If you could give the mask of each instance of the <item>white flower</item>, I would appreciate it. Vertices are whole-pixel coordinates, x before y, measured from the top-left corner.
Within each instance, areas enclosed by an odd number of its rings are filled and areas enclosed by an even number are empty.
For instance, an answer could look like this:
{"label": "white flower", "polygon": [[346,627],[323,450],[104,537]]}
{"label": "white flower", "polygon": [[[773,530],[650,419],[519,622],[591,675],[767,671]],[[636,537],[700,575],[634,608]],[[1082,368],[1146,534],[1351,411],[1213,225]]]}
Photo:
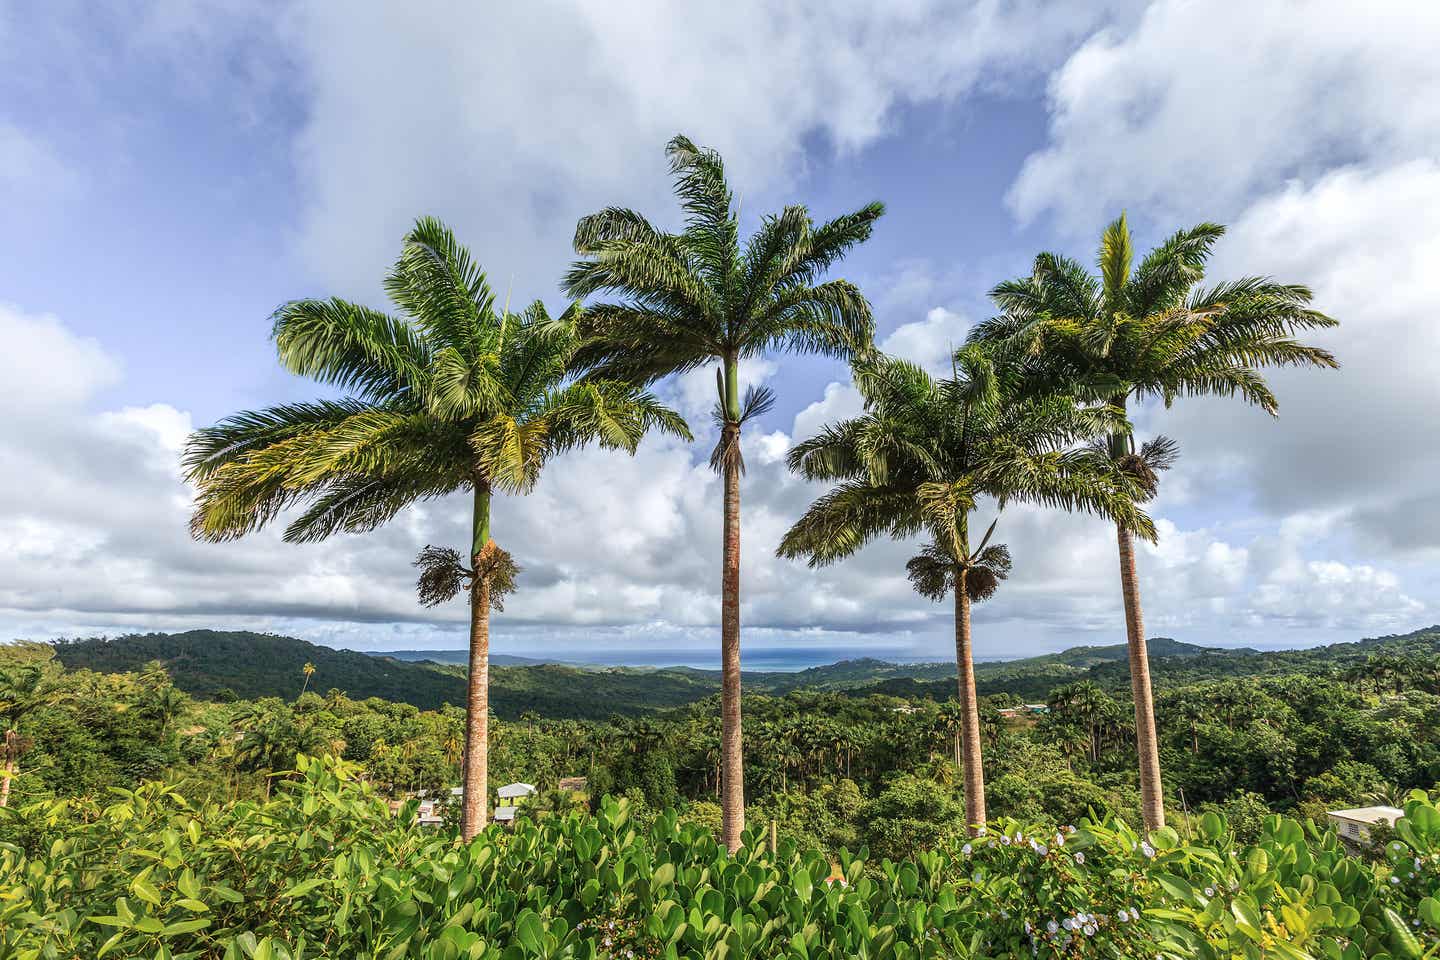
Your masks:
{"label": "white flower", "polygon": [[972,853],[972,848],[971,844],[967,843],[962,847],[962,855],[969,857]]}
{"label": "white flower", "polygon": [[1061,833],[1057,832],[1054,841],[1055,846],[1063,846],[1065,842],[1064,835]]}
{"label": "white flower", "polygon": [[1085,861],[1085,857],[1083,852],[1077,852],[1074,856],[1075,862],[1083,865]]}
{"label": "white flower", "polygon": [[1117,920],[1122,923],[1128,922],[1129,918],[1129,913],[1127,909],[1123,908],[1117,912]]}
{"label": "white flower", "polygon": [[1059,926],[1053,919],[1046,924],[1047,932],[1052,935],[1058,932]]}
{"label": "white flower", "polygon": [[1153,858],[1155,854],[1155,849],[1147,842],[1141,842],[1140,849],[1141,853],[1147,858]]}
{"label": "white flower", "polygon": [[987,836],[987,829],[983,824],[976,829],[976,836]]}
{"label": "white flower", "polygon": [[1392,875],[1390,878],[1390,883],[1397,886],[1400,882],[1400,878]]}
{"label": "white flower", "polygon": [[1049,854],[1048,848],[1043,844],[1037,844],[1035,847],[1036,852],[1043,857]]}
{"label": "white flower", "polygon": [[1083,928],[1083,931],[1086,936],[1093,936],[1096,932],[1096,927],[1087,923]]}
{"label": "white flower", "polygon": [[1205,897],[1213,897],[1215,894],[1213,887],[1208,886],[1204,888]]}

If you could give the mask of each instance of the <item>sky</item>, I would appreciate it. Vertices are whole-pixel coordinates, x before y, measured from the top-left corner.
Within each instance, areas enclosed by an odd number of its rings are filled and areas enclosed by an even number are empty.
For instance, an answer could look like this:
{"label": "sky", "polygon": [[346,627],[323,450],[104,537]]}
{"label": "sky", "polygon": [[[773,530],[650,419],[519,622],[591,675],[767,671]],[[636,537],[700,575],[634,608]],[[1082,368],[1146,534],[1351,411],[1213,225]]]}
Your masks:
{"label": "sky", "polygon": [[[1162,536],[1138,554],[1148,632],[1199,643],[1284,648],[1408,631],[1440,620],[1440,326],[1432,316],[1440,294],[1440,5],[1397,0],[1159,0],[1082,4],[1014,0],[685,4],[548,0],[523,5],[240,0],[0,0],[0,418],[0,637],[48,638],[204,627],[274,631],[353,650],[463,646],[463,603],[428,611],[415,601],[411,560],[423,545],[466,543],[468,503],[449,499],[413,507],[381,531],[296,547],[269,530],[227,545],[191,542],[179,455],[188,433],[230,413],[324,393],[278,367],[269,335],[271,311],[286,299],[333,295],[385,307],[381,281],[409,224],[421,214],[445,218],[503,291],[559,309],[575,220],[605,205],[632,206],[667,226],[680,223],[662,148],[679,131],[723,153],[747,229],[790,202],[826,219],[879,199],[888,207],[872,238],[835,268],[872,301],[881,347],[939,371],[972,322],[988,315],[986,291],[1050,249],[1090,262],[1104,224],[1125,210],[1142,249],[1202,219],[1227,223],[1210,278],[1263,274],[1307,285],[1340,326],[1313,338],[1340,357],[1341,371],[1275,371],[1279,419],[1229,400],[1190,399],[1138,411],[1139,432],[1175,437],[1183,454],[1152,507]],[[648,439],[635,456],[586,450],[553,461],[532,496],[497,501],[493,534],[523,566],[518,592],[494,622],[494,650],[519,655],[700,662],[718,647],[721,486],[707,468],[714,377],[707,369],[659,389],[697,427],[695,443]],[[747,382],[774,387],[779,403],[744,438],[743,649],[944,658],[954,654],[950,608],[916,596],[903,575],[916,544],[881,542],[821,572],[773,556],[774,545],[820,489],[786,473],[787,447],[860,407],[840,362],[777,355],[743,369]],[[975,613],[975,655],[994,659],[1124,639],[1114,533],[1100,520],[1011,505],[996,528],[1016,559],[1012,579]]]}

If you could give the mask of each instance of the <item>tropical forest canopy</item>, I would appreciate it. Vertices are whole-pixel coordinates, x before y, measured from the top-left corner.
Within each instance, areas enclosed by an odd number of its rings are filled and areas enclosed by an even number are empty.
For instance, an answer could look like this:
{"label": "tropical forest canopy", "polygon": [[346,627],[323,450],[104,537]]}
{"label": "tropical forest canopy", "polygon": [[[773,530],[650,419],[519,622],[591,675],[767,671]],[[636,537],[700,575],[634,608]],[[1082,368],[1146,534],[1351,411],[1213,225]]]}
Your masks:
{"label": "tropical forest canopy", "polygon": [[[594,721],[523,711],[493,724],[490,762],[498,783],[524,781],[540,788],[519,832],[489,840],[505,867],[393,819],[378,798],[442,792],[459,780],[464,710],[352,696],[331,684],[320,658],[293,667],[284,693],[252,699],[184,693],[158,660],[115,672],[116,660],[81,667],[83,658],[164,651],[164,635],[4,647],[0,703],[24,741],[0,825],[8,882],[28,908],[62,896],[39,880],[77,870],[79,849],[107,850],[119,873],[86,874],[95,906],[47,934],[3,924],[15,951],[44,942],[98,946],[114,935],[130,956],[152,956],[159,947],[220,951],[227,932],[273,943],[308,956],[339,956],[382,935],[374,929],[324,923],[349,899],[358,913],[399,909],[360,865],[365,857],[403,867],[408,884],[436,883],[421,862],[441,862],[485,894],[488,919],[476,926],[454,920],[461,905],[420,902],[412,956],[443,957],[441,930],[456,924],[497,945],[535,924],[538,957],[585,932],[587,916],[615,922],[615,942],[658,952],[688,911],[653,922],[645,902],[686,902],[680,892],[652,893],[594,867],[593,830],[618,854],[647,862],[651,884],[664,858],[680,856],[676,871],[720,856],[716,794],[719,731],[714,676],[691,703]],[[932,907],[960,899],[940,930],[967,948],[982,925],[989,945],[1028,942],[1021,923],[1092,917],[1121,943],[1148,944],[1159,934],[1120,921],[1119,912],[1161,903],[1201,915],[1204,886],[1235,882],[1249,890],[1260,875],[1183,850],[1308,845],[1313,858],[1355,864],[1349,882],[1413,920],[1437,880],[1398,873],[1405,891],[1384,879],[1394,868],[1381,845],[1367,867],[1340,850],[1323,811],[1372,802],[1406,803],[1409,790],[1440,787],[1440,629],[1413,634],[1307,651],[1207,653],[1177,643],[1175,657],[1157,659],[1163,759],[1181,812],[1164,873],[1190,878],[1182,888],[1136,850],[1139,839],[1116,824],[1138,817],[1123,674],[1102,682],[1117,660],[1108,648],[1082,648],[1028,661],[981,665],[997,673],[982,705],[993,817],[1052,848],[1067,827],[1092,823],[1064,859],[967,838],[956,754],[954,686],[895,696],[889,665],[839,664],[844,687],[826,689],[828,667],[791,675],[791,688],[747,695],[748,781],[758,849],[772,819],[781,845],[778,867],[759,849],[751,855],[756,878],[777,870],[787,897],[818,898],[833,864],[858,881],[841,896],[862,898],[868,916],[891,898]],[[238,688],[246,672],[226,674],[227,657],[250,668],[263,652],[320,650],[287,638],[215,633],[214,655],[176,658],[170,668]],[[496,899],[496,886],[512,882],[528,847],[559,858],[539,901]],[[572,671],[574,697],[599,677],[634,685],[636,701],[662,671]],[[1056,671],[1047,715],[1002,717],[1036,682]],[[225,843],[263,825],[274,841],[227,860]],[[962,856],[987,879],[963,892],[944,893]],[[148,834],[176,849],[154,862],[123,851]],[[766,923],[748,907],[726,936],[760,937]],[[311,878],[324,881],[320,897],[279,895]],[[1031,858],[1025,887],[1006,883],[1016,858]],[[698,949],[716,933],[698,928],[675,942]],[[919,885],[887,872],[886,863],[911,863]],[[1371,906],[1379,945],[1389,943],[1383,908]],[[316,838],[314,851],[279,842],[304,832]],[[1284,814],[1300,833],[1272,830],[1271,814]],[[569,777],[586,777],[584,793],[557,789]],[[717,888],[728,903],[745,894],[723,882]],[[1015,923],[996,925],[995,909],[1011,911]],[[1119,879],[1100,869],[1117,862],[1129,872]],[[241,886],[246,870],[271,879]],[[809,891],[797,877],[815,870]],[[854,683],[868,669],[881,678]]]}

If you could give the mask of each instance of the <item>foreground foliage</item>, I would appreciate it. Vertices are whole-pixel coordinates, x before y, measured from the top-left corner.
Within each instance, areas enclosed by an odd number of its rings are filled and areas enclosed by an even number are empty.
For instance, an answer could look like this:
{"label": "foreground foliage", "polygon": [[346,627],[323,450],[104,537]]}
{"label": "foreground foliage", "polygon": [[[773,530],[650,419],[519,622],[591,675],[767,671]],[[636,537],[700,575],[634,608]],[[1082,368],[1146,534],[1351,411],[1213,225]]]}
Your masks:
{"label": "foreground foliage", "polygon": [[1193,842],[1165,829],[1143,839],[1115,821],[1035,834],[1004,822],[969,843],[897,862],[840,854],[844,883],[830,883],[831,861],[783,841],[774,854],[750,844],[728,857],[709,830],[662,813],[646,829],[635,823],[628,802],[606,798],[595,817],[574,813],[521,824],[512,835],[493,828],[470,842],[405,827],[344,761],[301,759],[299,774],[266,803],[191,804],[170,783],[150,782],[106,805],[87,800],[46,801],[3,815],[27,822],[34,844],[0,846],[0,956],[8,958],[200,958],[264,960],[311,957],[472,958],[587,957],[1163,957],[1406,958],[1440,955],[1440,811],[1417,790],[1382,863],[1372,866],[1343,854],[1335,837],[1271,816],[1254,846],[1240,847],[1220,816],[1206,816]]}

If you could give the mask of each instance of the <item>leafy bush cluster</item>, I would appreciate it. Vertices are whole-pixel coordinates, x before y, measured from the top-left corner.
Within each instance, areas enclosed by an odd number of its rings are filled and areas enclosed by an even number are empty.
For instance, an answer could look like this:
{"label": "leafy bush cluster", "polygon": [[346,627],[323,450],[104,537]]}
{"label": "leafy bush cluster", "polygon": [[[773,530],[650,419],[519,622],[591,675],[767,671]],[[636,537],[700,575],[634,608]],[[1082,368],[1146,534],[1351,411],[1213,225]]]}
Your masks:
{"label": "leafy bush cluster", "polygon": [[1116,821],[1037,833],[1004,821],[972,840],[896,862],[842,853],[838,862],[784,840],[773,854],[756,837],[734,857],[725,854],[707,828],[662,813],[645,829],[633,822],[628,802],[606,798],[595,816],[572,813],[520,824],[512,834],[493,828],[466,846],[452,836],[409,828],[344,761],[301,759],[299,774],[267,802],[191,803],[169,783],[147,783],[105,807],[91,800],[44,801],[4,815],[23,822],[32,852],[10,842],[0,847],[0,957],[18,960],[132,958],[243,960],[377,957],[425,960],[626,957],[1160,957],[1405,958],[1440,955],[1440,813],[1424,794],[1412,795],[1382,863],[1372,865],[1345,854],[1334,836],[1272,816],[1254,845],[1240,846],[1223,819],[1210,813],[1189,841],[1166,829],[1144,839]]}

